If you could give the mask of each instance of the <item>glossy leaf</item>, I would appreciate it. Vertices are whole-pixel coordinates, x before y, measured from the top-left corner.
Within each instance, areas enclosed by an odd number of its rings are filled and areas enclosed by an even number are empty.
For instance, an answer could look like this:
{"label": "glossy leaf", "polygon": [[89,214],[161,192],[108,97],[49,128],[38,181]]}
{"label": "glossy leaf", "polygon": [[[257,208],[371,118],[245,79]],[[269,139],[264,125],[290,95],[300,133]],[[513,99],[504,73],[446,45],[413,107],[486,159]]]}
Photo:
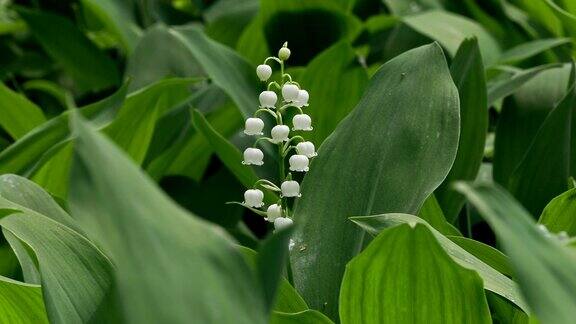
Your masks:
{"label": "glossy leaf", "polygon": [[471,180],[475,179],[483,159],[485,139],[488,128],[488,111],[486,85],[481,55],[478,46],[478,42],[474,39],[469,39],[462,43],[451,65],[450,72],[458,90],[460,101],[460,136],[457,155],[452,168],[441,186],[435,191],[435,195],[448,221],[452,223],[456,220],[458,214],[464,203],[464,197],[452,190],[450,186],[453,181],[460,180]]}
{"label": "glossy leaf", "polygon": [[77,29],[78,28],[65,18],[51,13],[21,9],[19,12],[21,16],[26,22],[31,31],[46,51],[55,61],[59,62],[74,79],[82,90],[100,90],[120,84],[120,75],[113,61],[101,51]]}
{"label": "glossy leaf", "polygon": [[13,91],[0,82],[0,114],[3,118],[0,118],[0,127],[4,129],[13,139],[18,139],[22,137],[27,133],[37,126],[41,124],[46,120],[41,109],[24,96]]}
{"label": "glossy leaf", "polygon": [[423,225],[418,224],[413,228],[406,224],[382,231],[360,255],[356,257],[347,265],[342,284],[340,299],[340,318],[342,323],[423,323],[492,323],[480,276],[474,271],[461,267],[450,258],[438,243],[432,233]]}
{"label": "glossy leaf", "polygon": [[265,323],[264,305],[254,276],[226,234],[209,224],[188,213],[172,202],[124,153],[82,121],[79,116],[74,116],[73,125],[77,138],[75,142],[74,166],[71,177],[72,188],[70,198],[72,215],[78,219],[83,229],[107,252],[116,266],[116,281],[122,307],[129,322],[188,322],[191,318],[204,322]]}
{"label": "glossy leaf", "polygon": [[509,257],[521,290],[529,306],[542,323],[571,323],[576,315],[576,279],[573,275],[576,271],[576,260],[572,251],[562,245],[553,238],[546,237],[536,227],[528,212],[517,203],[508,193],[496,186],[483,184],[471,185],[464,183],[459,183],[457,189],[464,194],[493,228]]}
{"label": "glossy leaf", "polygon": [[342,119],[353,109],[360,98],[368,82],[368,77],[365,69],[360,66],[355,51],[347,42],[340,42],[323,52],[312,60],[299,80],[300,85],[311,94],[310,105],[306,110],[313,120],[314,131],[304,135],[318,146],[331,134]]}
{"label": "glossy leaf", "polygon": [[459,127],[457,90],[451,79],[441,48],[436,43],[409,51],[386,63],[372,78],[362,98],[356,107],[323,144],[302,184],[302,197],[297,201],[294,212],[295,222],[300,225],[293,238],[296,244],[291,256],[295,285],[313,309],[324,309],[331,318],[336,318],[338,292],[345,264],[357,253],[362,241],[362,233],[347,220],[352,215],[367,215],[395,211],[416,213],[433,190],[443,181],[456,155]]}
{"label": "glossy leaf", "polygon": [[437,41],[445,48],[451,56],[455,55],[460,45],[466,38],[475,37],[478,39],[479,46],[482,57],[486,66],[490,65],[496,61],[500,55],[500,48],[498,44],[494,39],[484,28],[473,21],[461,16],[444,11],[432,10],[423,13],[404,17],[403,22],[418,32],[432,39]]}
{"label": "glossy leaf", "polygon": [[550,49],[562,45],[569,43],[572,41],[568,38],[554,38],[550,39],[542,39],[529,42],[518,45],[514,47],[503,52],[498,61],[502,64],[506,64],[515,63],[526,59]]}
{"label": "glossy leaf", "polygon": [[565,231],[570,236],[576,236],[576,189],[573,188],[552,199],[544,209],[538,222],[546,226],[548,230],[554,233]]}
{"label": "glossy leaf", "polygon": [[[483,281],[485,289],[493,292],[509,300],[522,309],[526,310],[528,309],[519,292],[515,283],[490,265],[484,262],[484,259],[489,259],[496,258],[497,263],[501,261],[491,252],[484,252],[485,248],[478,244],[472,244],[472,248],[470,252],[456,243],[463,242],[456,237],[456,242],[454,242],[434,229],[427,223],[416,216],[405,214],[382,214],[384,215],[352,217],[351,220],[372,236],[377,236],[382,231],[389,227],[396,226],[400,224],[421,224],[427,227],[447,254],[458,264],[465,268],[473,270],[479,274]],[[503,264],[498,264],[497,267],[501,268]],[[482,258],[476,256],[476,254],[482,255]],[[471,244],[462,244],[466,247]]]}
{"label": "glossy leaf", "polygon": [[0,277],[0,311],[2,315],[2,320],[11,324],[21,324],[36,323],[41,324],[49,324],[42,297],[42,290],[40,286],[21,283],[5,277]]}

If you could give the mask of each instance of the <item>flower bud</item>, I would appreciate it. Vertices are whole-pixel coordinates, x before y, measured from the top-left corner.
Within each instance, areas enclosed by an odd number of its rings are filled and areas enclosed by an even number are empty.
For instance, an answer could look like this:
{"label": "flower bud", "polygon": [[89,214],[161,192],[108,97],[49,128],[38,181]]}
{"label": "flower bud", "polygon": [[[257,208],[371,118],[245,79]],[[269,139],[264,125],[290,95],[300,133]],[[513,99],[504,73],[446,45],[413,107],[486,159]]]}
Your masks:
{"label": "flower bud", "polygon": [[267,220],[271,222],[273,222],[278,218],[282,216],[282,208],[280,205],[276,204],[271,204],[267,209]]}
{"label": "flower bud", "polygon": [[258,118],[247,118],[245,122],[245,128],[244,133],[247,135],[263,135],[262,131],[264,127],[264,123],[262,119]]}
{"label": "flower bud", "polygon": [[272,73],[272,69],[269,65],[263,64],[262,65],[258,65],[256,71],[258,78],[262,81],[267,81],[270,77]]}
{"label": "flower bud", "polygon": [[244,196],[244,200],[245,198],[244,204],[249,207],[254,207],[258,208],[263,206],[264,205],[263,201],[264,195],[262,191],[257,189],[250,189],[245,191]]}
{"label": "flower bud", "polygon": [[292,219],[284,217],[279,217],[274,220],[274,224],[275,230],[280,230],[288,227],[292,225],[293,223]]}
{"label": "flower bud", "polygon": [[305,155],[301,155],[297,154],[296,155],[292,155],[289,159],[289,163],[290,167],[289,166],[290,171],[308,172],[309,168],[309,159]]}
{"label": "flower bud", "polygon": [[312,158],[318,155],[315,151],[315,147],[313,143],[308,141],[306,142],[301,142],[296,145],[296,150],[298,154],[307,156],[308,158]]}
{"label": "flower bud", "polygon": [[277,125],[272,128],[271,133],[272,140],[274,143],[278,143],[289,140],[288,139],[289,131],[289,127],[285,125]]}
{"label": "flower bud", "polygon": [[308,106],[309,95],[308,91],[304,90],[299,90],[297,98],[293,102],[295,106],[300,108],[306,106]]}
{"label": "flower bud", "polygon": [[298,114],[293,117],[293,130],[298,130],[309,131],[313,129],[311,125],[311,119],[309,115],[305,114]]}
{"label": "flower bud", "polygon": [[299,182],[291,180],[287,180],[289,181],[284,181],[281,185],[282,198],[283,197],[300,197],[300,187]]}
{"label": "flower bud", "polygon": [[275,105],[277,101],[277,96],[275,92],[271,91],[263,91],[259,96],[259,98],[260,104],[262,108],[275,108]]}
{"label": "flower bud", "polygon": [[291,102],[297,99],[298,98],[299,90],[298,86],[294,84],[287,83],[283,85],[282,90],[282,95],[285,101],[287,102]]}
{"label": "flower bud", "polygon": [[279,59],[284,61],[288,59],[290,56],[291,52],[289,48],[287,46],[287,42],[285,42],[283,46],[279,51],[278,53],[278,57]]}
{"label": "flower bud", "polygon": [[244,159],[242,163],[246,165],[257,165],[259,166],[264,164],[263,161],[264,154],[263,153],[260,149],[254,148],[248,148],[243,152]]}

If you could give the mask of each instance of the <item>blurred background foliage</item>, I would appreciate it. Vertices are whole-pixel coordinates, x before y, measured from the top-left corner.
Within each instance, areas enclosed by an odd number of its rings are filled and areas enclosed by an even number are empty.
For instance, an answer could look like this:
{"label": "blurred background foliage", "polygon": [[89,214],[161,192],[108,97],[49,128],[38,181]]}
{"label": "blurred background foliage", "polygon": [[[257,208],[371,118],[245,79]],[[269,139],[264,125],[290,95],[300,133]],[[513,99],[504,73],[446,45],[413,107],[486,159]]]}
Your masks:
{"label": "blurred background foliage", "polygon": [[[573,0],[128,0],[0,0],[0,154],[0,172],[24,175],[48,190],[65,208],[72,151],[66,117],[67,111],[81,107],[88,117],[152,176],[173,199],[199,216],[224,227],[244,245],[255,248],[270,226],[260,217],[226,201],[241,200],[245,178],[226,166],[225,159],[191,121],[191,108],[200,110],[213,130],[242,149],[249,140],[239,134],[245,117],[256,107],[259,88],[253,68],[287,41],[292,51],[290,71],[312,95],[310,114],[318,124],[312,138],[318,147],[357,103],[371,77],[384,62],[410,49],[437,40],[451,62],[464,39],[476,37],[485,70],[486,98],[479,97],[481,115],[461,126],[470,139],[473,167],[453,176],[452,180],[492,179],[506,188],[534,215],[539,215],[549,201],[574,185],[566,180],[575,173],[570,162],[552,158],[542,163],[540,157],[566,153],[574,159],[572,138],[559,131],[570,132],[569,115],[548,121],[547,132],[541,130],[550,111],[564,97],[568,83],[576,36],[576,4]],[[470,237],[494,244],[493,234],[471,206],[465,205],[463,196],[448,190],[446,182],[436,193],[436,198],[425,206],[438,205],[450,222]],[[18,278],[14,256],[1,263],[2,274]],[[276,173],[272,162],[256,173],[273,178]],[[550,152],[548,144],[553,142],[561,152]],[[11,254],[5,243],[0,253]]]}

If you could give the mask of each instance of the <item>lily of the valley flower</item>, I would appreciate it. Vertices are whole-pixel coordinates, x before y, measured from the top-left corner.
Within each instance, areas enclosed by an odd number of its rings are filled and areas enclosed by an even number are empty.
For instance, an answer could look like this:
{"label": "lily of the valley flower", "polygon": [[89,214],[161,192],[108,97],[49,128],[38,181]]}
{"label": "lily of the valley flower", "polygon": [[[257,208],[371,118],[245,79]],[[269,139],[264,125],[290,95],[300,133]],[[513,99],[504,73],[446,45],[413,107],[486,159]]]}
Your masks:
{"label": "lily of the valley flower", "polygon": [[282,96],[286,102],[292,102],[296,100],[297,100],[299,94],[299,90],[298,86],[294,84],[286,83],[282,88]]}
{"label": "lily of the valley flower", "polygon": [[277,96],[275,92],[273,91],[263,91],[259,96],[260,106],[263,108],[275,108],[275,105],[277,101]]}
{"label": "lily of the valley flower", "polygon": [[244,151],[243,155],[244,159],[242,163],[246,165],[255,165],[260,166],[264,164],[263,160],[264,156],[263,152],[259,149],[255,148],[248,148]]}
{"label": "lily of the valley flower", "polygon": [[293,180],[287,180],[289,181],[284,181],[281,185],[281,187],[282,197],[299,197],[300,195],[300,186],[298,182]]}
{"label": "lily of the valley flower", "polygon": [[311,125],[312,121],[310,116],[306,114],[298,114],[293,117],[293,130],[297,130],[310,131],[313,129]]}
{"label": "lily of the valley flower", "polygon": [[301,108],[305,106],[308,106],[309,95],[308,91],[304,90],[299,90],[297,98],[293,102],[295,106]]}
{"label": "lily of the valley flower", "polygon": [[269,65],[265,64],[261,64],[263,65],[258,65],[256,71],[258,78],[262,81],[267,81],[270,77],[272,74],[272,69]]}
{"label": "lily of the valley flower", "polygon": [[309,160],[307,156],[303,155],[295,154],[296,155],[292,155],[289,159],[290,171],[308,172],[309,168]]}
{"label": "lily of the valley flower", "polygon": [[290,57],[291,53],[290,49],[287,47],[287,43],[286,41],[283,45],[283,47],[279,50],[278,54],[278,58],[283,61],[287,60]]}
{"label": "lily of the valley flower", "polygon": [[277,125],[272,128],[271,133],[272,140],[274,143],[278,143],[283,142],[288,140],[289,131],[290,131],[288,126],[284,125]]}
{"label": "lily of the valley flower", "polygon": [[271,222],[272,222],[276,221],[274,220],[282,216],[282,209],[280,205],[276,204],[271,204],[267,209],[266,216],[267,214],[267,220]]}
{"label": "lily of the valley flower", "polygon": [[285,217],[279,217],[274,220],[274,226],[276,230],[280,230],[288,227],[292,225],[293,223],[292,219]]}
{"label": "lily of the valley flower", "polygon": [[253,207],[258,208],[263,206],[264,205],[263,201],[264,195],[262,191],[257,189],[250,189],[245,191],[244,196],[244,204],[249,207]]}
{"label": "lily of the valley flower", "polygon": [[244,133],[247,135],[263,135],[262,131],[264,127],[264,123],[262,119],[258,118],[247,118],[245,122],[245,128]]}
{"label": "lily of the valley flower", "polygon": [[296,145],[296,150],[298,154],[303,155],[304,155],[309,158],[312,158],[318,155],[315,151],[315,147],[313,143],[308,141],[304,142],[301,142]]}

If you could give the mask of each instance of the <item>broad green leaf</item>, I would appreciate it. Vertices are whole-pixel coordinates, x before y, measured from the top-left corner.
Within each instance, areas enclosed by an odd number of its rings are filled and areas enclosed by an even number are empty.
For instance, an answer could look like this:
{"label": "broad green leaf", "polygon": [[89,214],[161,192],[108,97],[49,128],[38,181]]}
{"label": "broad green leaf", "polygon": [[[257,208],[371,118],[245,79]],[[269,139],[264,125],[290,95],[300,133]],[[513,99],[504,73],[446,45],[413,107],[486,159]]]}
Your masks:
{"label": "broad green leaf", "polygon": [[573,188],[552,199],[544,209],[538,222],[546,226],[548,230],[554,233],[565,231],[570,236],[576,236],[576,189]]}
{"label": "broad green leaf", "polygon": [[129,57],[125,74],[131,78],[130,89],[135,90],[156,82],[167,77],[192,77],[204,75],[202,69],[198,62],[180,39],[177,38],[171,33],[169,28],[163,25],[155,25],[148,29],[142,37]]}
{"label": "broad green leaf", "polygon": [[160,322],[187,323],[192,319],[204,322],[265,323],[264,304],[254,276],[226,234],[222,231],[190,214],[175,204],[118,148],[110,141],[95,131],[76,115],[72,121],[76,137],[74,148],[74,165],[71,177],[70,204],[73,216],[78,220],[82,227],[110,256],[116,267],[116,280],[119,299],[128,323],[156,323]]}
{"label": "broad green leaf", "polygon": [[576,171],[576,160],[574,148],[576,141],[573,137],[574,131],[573,120],[576,115],[574,111],[576,104],[576,89],[573,82],[567,94],[554,110],[552,110],[538,131],[524,157],[510,177],[509,190],[532,215],[539,215],[550,200],[568,189],[568,179]]}
{"label": "broad green leaf", "polygon": [[496,41],[484,28],[468,18],[444,11],[432,10],[420,14],[407,16],[403,18],[403,22],[418,32],[428,37],[437,41],[446,48],[451,57],[455,55],[460,45],[466,38],[475,37],[478,39],[479,46],[485,65],[488,66],[496,62],[500,54],[500,47]]}
{"label": "broad green leaf", "polygon": [[562,25],[569,35],[570,34],[574,38],[576,38],[576,15],[565,10],[552,0],[542,0],[551,9],[554,14],[562,24]]}
{"label": "broad green leaf", "polygon": [[523,85],[539,74],[549,69],[560,67],[562,65],[553,63],[539,66],[513,73],[508,76],[491,83],[488,88],[488,103],[490,107],[497,101],[510,95],[520,88]]}
{"label": "broad green leaf", "polygon": [[360,255],[356,257],[347,265],[342,284],[340,299],[340,319],[343,324],[356,323],[492,323],[480,276],[474,271],[462,267],[455,263],[438,243],[432,233],[423,225],[416,224],[413,228],[405,224],[381,232]]}
{"label": "broad green leaf", "polygon": [[215,84],[222,88],[236,104],[244,117],[250,117],[259,107],[257,86],[258,82],[255,71],[255,67],[251,67],[249,63],[232,50],[208,38],[198,26],[187,26],[170,29],[169,33],[182,42],[200,64],[202,68]]}
{"label": "broad green leaf", "polygon": [[40,286],[22,283],[5,277],[0,277],[0,310],[3,322],[13,324],[27,324],[31,323],[40,324],[49,323],[42,297],[42,290]]}
{"label": "broad green leaf", "polygon": [[81,0],[81,4],[87,9],[89,10],[101,21],[108,31],[114,34],[122,44],[124,50],[129,53],[133,51],[138,41],[141,34],[141,31],[130,11],[130,6],[123,1],[115,0]]}
{"label": "broad green leaf", "polygon": [[509,261],[506,255],[494,248],[481,242],[468,238],[460,236],[447,236],[450,240],[458,245],[468,252],[499,272],[510,277],[513,275],[512,269]]}
{"label": "broad green leaf", "polygon": [[[0,152],[0,174],[13,173],[22,175],[29,174],[43,154],[50,150],[50,148],[67,139],[70,133],[68,126],[68,119],[70,112],[67,112],[46,122],[37,127],[28,133],[23,137],[4,150]],[[127,86],[125,85],[115,93],[109,97],[95,103],[79,109],[80,113],[97,123],[109,123],[114,117],[117,111],[124,101],[126,94]]]}
{"label": "broad green leaf", "polygon": [[454,235],[459,236],[462,234],[453,226],[447,222],[444,214],[434,194],[431,194],[425,201],[418,213],[418,217],[422,218],[424,220],[441,233],[445,235]]}
{"label": "broad green leaf", "polygon": [[504,186],[508,186],[508,182],[511,174],[523,158],[543,122],[548,114],[562,99],[566,93],[570,71],[570,67],[566,64],[564,67],[549,69],[541,72],[517,90],[514,95],[505,100],[496,129],[496,134],[494,146],[494,167],[493,172],[494,180]]}
{"label": "broad green leaf", "polygon": [[452,168],[441,186],[434,192],[448,222],[454,223],[464,203],[464,197],[452,190],[449,185],[455,180],[475,180],[483,158],[486,135],[488,128],[488,111],[486,85],[481,55],[478,46],[478,42],[474,39],[468,39],[463,42],[453,60],[450,69],[451,75],[458,89],[460,101],[460,136],[457,155]]}
{"label": "broad green leaf", "polygon": [[243,31],[250,23],[258,12],[259,4],[259,0],[220,0],[206,10],[203,14],[207,21],[206,34],[219,42],[232,48],[235,48]]}
{"label": "broad green leaf", "polygon": [[[536,21],[546,28],[549,32],[556,36],[563,36],[563,30],[561,21],[558,19],[552,9],[546,4],[545,0],[534,1],[532,0],[515,0],[515,2],[519,7],[525,11],[530,20],[529,22],[534,25],[534,21]],[[507,7],[512,7],[509,3]]]}
{"label": "broad green leaf", "polygon": [[347,220],[352,215],[368,215],[396,211],[415,213],[420,209],[424,201],[443,180],[455,158],[459,131],[459,106],[457,90],[450,76],[442,50],[438,44],[431,44],[407,52],[384,64],[372,78],[362,98],[356,107],[319,149],[318,156],[313,159],[310,170],[302,182],[302,197],[297,200],[294,212],[295,223],[299,224],[294,237],[295,247],[291,255],[295,285],[313,309],[323,309],[332,319],[337,317],[338,291],[346,263],[355,255],[362,244],[362,232]]}
{"label": "broad green leaf", "polygon": [[320,312],[313,310],[306,310],[301,312],[293,313],[273,312],[270,322],[270,324],[334,324],[331,320]]}
{"label": "broad green leaf", "polygon": [[[469,251],[458,245],[463,242],[457,238],[456,242],[438,232],[432,226],[416,216],[405,214],[384,214],[382,215],[353,217],[349,219],[359,226],[372,236],[376,236],[388,227],[392,227],[401,224],[421,224],[427,226],[429,230],[434,236],[440,245],[451,258],[462,267],[476,271],[479,274],[483,281],[485,289],[493,292],[509,300],[522,309],[527,310],[527,307],[520,294],[515,283],[490,265],[483,261],[495,258],[498,263],[498,267],[503,267],[501,261],[498,257],[494,257],[494,253],[483,251],[487,248],[480,243],[471,245],[473,249]],[[477,253],[483,256],[477,258]],[[462,244],[467,247],[466,243]]]}
{"label": "broad green leaf", "polygon": [[573,274],[576,273],[576,259],[572,251],[562,245],[554,238],[547,237],[537,229],[534,222],[528,212],[507,193],[496,185],[458,183],[457,189],[465,195],[492,227],[509,257],[521,290],[530,308],[542,323],[572,323],[576,315],[576,279]]}
{"label": "broad green leaf", "polygon": [[56,323],[87,322],[92,319],[103,301],[111,284],[111,265],[105,256],[93,245],[78,233],[48,218],[29,210],[22,208],[22,212],[8,216],[0,220],[3,231],[9,232],[31,248],[37,259],[47,311],[51,322]]}
{"label": "broad green leaf", "polygon": [[514,47],[503,52],[499,59],[499,64],[509,64],[518,62],[526,59],[550,49],[558,46],[566,44],[572,41],[568,38],[553,38],[549,39],[542,39],[536,40],[518,45]]}
{"label": "broad green leaf", "polygon": [[90,90],[95,91],[100,90],[120,84],[120,75],[114,62],[102,52],[82,34],[72,22],[63,17],[51,13],[24,9],[17,10],[27,24],[31,32],[46,51],[55,61],[60,63],[64,68],[77,82],[81,91],[86,91]]}
{"label": "broad green leaf", "polygon": [[311,94],[310,106],[304,110],[310,115],[313,121],[314,131],[304,135],[318,146],[331,134],[342,119],[353,109],[360,98],[368,82],[368,76],[364,68],[360,66],[355,51],[347,42],[339,42],[317,56],[310,63],[302,76],[297,82]]}
{"label": "broad green leaf", "polygon": [[41,124],[46,120],[41,109],[21,94],[15,92],[0,82],[0,115],[2,116],[0,119],[0,127],[4,129],[13,139],[18,139],[22,137],[37,126]]}

